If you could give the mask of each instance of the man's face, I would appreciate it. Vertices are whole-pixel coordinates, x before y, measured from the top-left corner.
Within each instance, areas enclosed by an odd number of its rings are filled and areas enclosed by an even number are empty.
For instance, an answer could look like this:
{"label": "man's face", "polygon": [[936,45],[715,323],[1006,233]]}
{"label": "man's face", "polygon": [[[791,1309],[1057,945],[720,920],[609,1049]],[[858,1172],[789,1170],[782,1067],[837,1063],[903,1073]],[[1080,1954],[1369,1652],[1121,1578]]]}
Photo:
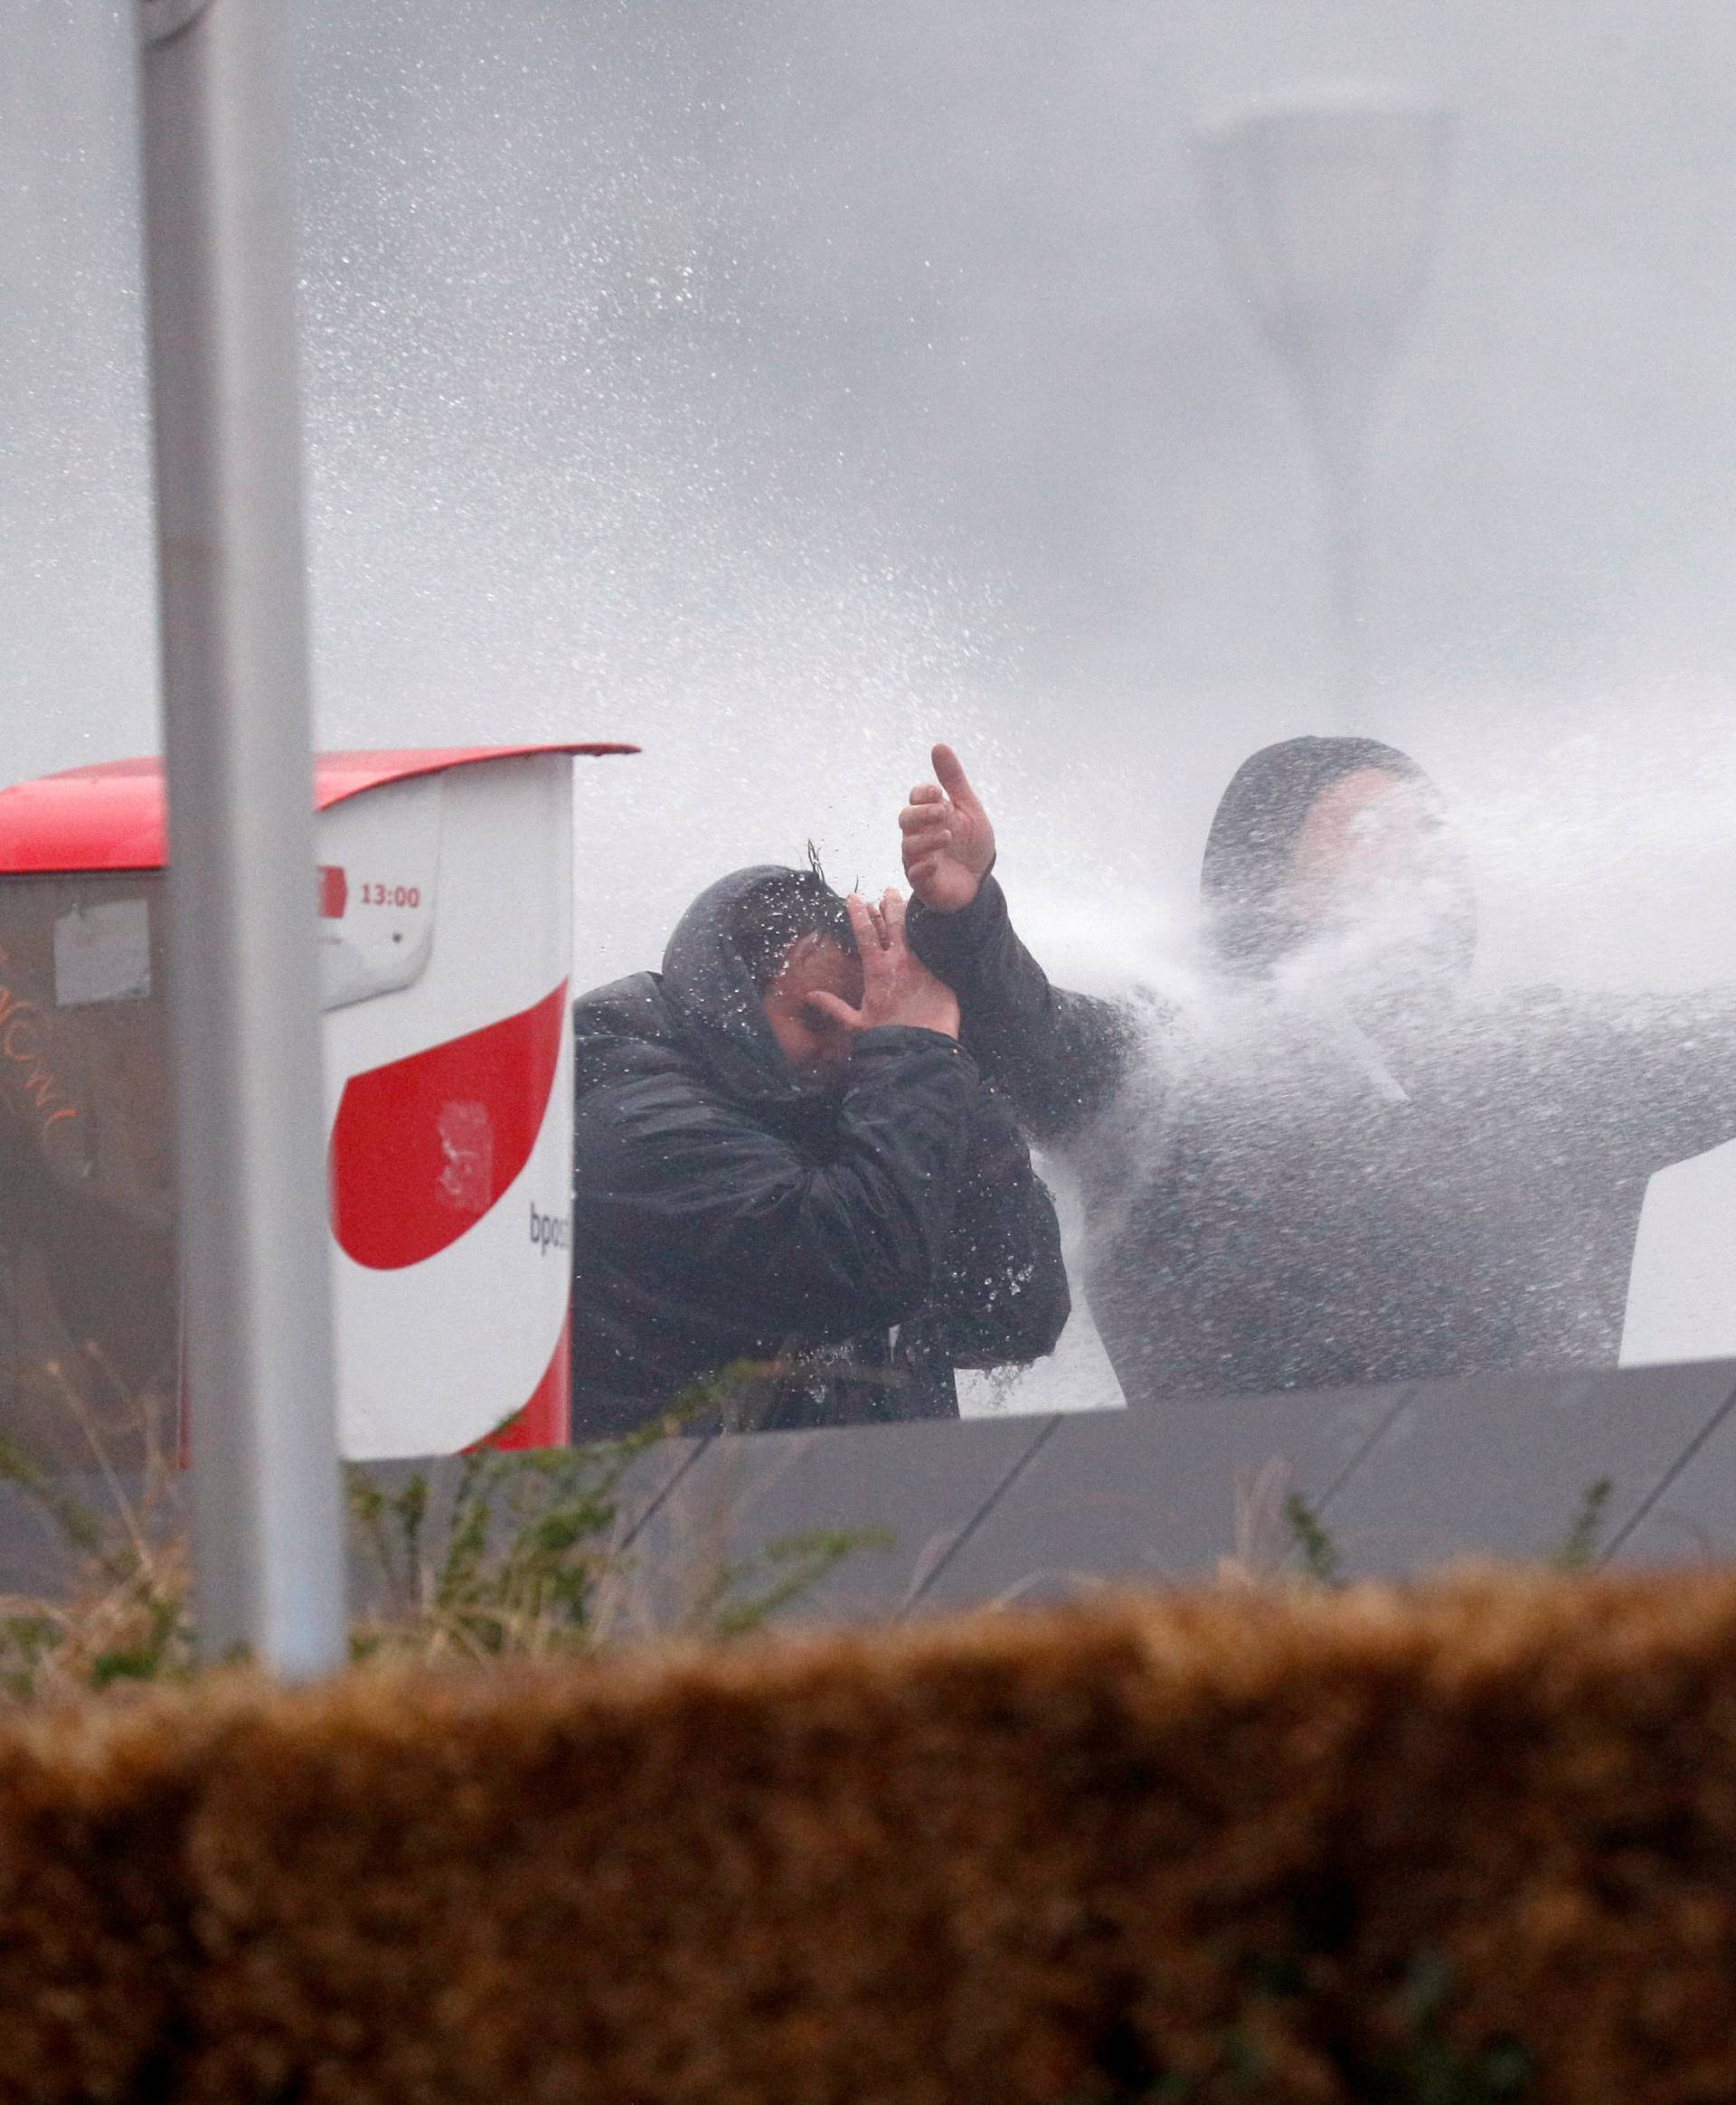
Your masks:
{"label": "man's face", "polygon": [[1320,933],[1424,901],[1439,881],[1448,850],[1445,823],[1414,786],[1382,769],[1369,768],[1349,774],[1322,792],[1311,807],[1299,834],[1289,868],[1288,899],[1298,922]]}
{"label": "man's face", "polygon": [[1462,910],[1466,893],[1462,854],[1448,826],[1425,795],[1400,777],[1372,767],[1349,775],[1322,792],[1308,813],[1292,856],[1288,891],[1289,908],[1307,937],[1343,953],[1340,962],[1349,977],[1390,979],[1394,992],[1418,975],[1434,980],[1450,944],[1443,941]]}
{"label": "man's face", "polygon": [[828,936],[808,935],[791,944],[778,975],[761,996],[767,1019],[800,1085],[809,1089],[840,1087],[852,1046],[851,1034],[837,1022],[809,1005],[815,993],[835,994],[854,1007],[860,1005],[864,989],[861,960]]}

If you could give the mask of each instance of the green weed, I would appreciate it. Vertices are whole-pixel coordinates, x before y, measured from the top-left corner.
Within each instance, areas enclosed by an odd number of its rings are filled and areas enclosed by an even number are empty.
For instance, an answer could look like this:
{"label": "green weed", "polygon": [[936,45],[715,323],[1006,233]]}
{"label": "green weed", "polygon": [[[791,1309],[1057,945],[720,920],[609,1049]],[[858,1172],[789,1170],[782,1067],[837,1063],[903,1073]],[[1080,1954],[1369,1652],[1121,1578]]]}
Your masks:
{"label": "green weed", "polygon": [[[726,1412],[740,1384],[764,1370],[732,1370],[697,1387],[666,1415],[626,1437],[569,1449],[511,1451],[479,1447],[458,1460],[454,1477],[420,1467],[392,1490],[354,1465],[344,1469],[352,1549],[365,1607],[351,1633],[354,1657],[485,1658],[590,1651],[629,1638],[675,1633],[737,1639],[807,1599],[851,1555],[892,1543],[878,1531],[825,1530],[776,1537],[750,1554],[734,1553],[734,1512],[713,1513],[709,1527],[682,1526],[675,1500],[652,1536],[639,1533],[644,1504],[628,1494],[630,1473],[695,1421]],[[23,1494],[49,1524],[70,1569],[70,1582],[59,1592],[0,1600],[0,1694],[23,1702],[61,1690],[178,1677],[194,1670],[196,1645],[184,1477],[164,1442],[147,1433],[143,1476],[126,1481],[108,1464],[100,1432],[80,1415],[102,1495],[93,1502],[69,1490],[65,1477],[0,1435],[0,1479]],[[69,1409],[79,1410],[75,1387],[66,1383]]]}

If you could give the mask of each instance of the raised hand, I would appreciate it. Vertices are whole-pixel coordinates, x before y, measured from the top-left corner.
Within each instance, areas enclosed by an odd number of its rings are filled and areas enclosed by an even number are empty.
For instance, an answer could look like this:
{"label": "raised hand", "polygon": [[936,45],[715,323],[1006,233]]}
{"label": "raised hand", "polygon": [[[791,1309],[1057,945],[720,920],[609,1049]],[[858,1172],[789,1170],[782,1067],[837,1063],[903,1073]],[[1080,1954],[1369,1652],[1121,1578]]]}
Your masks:
{"label": "raised hand", "polygon": [[948,745],[937,744],[931,756],[937,781],[917,785],[900,817],[904,872],[915,895],[929,909],[943,912],[957,911],[970,904],[996,855],[994,829],[955,752]]}
{"label": "raised hand", "polygon": [[959,1027],[959,1005],[951,990],[919,960],[906,939],[904,898],[895,890],[889,889],[875,909],[853,893],[846,901],[863,967],[863,992],[861,1007],[853,1007],[839,996],[820,990],[809,996],[809,1008],[851,1034],[893,1024],[926,1029],[957,1039]]}

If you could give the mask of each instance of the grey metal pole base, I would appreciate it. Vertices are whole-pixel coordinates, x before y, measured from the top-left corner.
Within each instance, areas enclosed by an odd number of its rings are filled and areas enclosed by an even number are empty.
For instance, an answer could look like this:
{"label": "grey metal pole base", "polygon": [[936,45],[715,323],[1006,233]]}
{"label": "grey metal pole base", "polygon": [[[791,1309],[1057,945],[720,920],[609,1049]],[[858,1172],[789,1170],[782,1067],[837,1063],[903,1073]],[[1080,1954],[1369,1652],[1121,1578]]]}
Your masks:
{"label": "grey metal pole base", "polygon": [[142,0],[141,105],[174,930],[173,977],[198,1617],[207,1657],[245,1648],[291,1677],[326,1672],[345,1658],[342,1498],[336,1441],[316,952],[314,833],[296,332],[290,63],[282,0]]}

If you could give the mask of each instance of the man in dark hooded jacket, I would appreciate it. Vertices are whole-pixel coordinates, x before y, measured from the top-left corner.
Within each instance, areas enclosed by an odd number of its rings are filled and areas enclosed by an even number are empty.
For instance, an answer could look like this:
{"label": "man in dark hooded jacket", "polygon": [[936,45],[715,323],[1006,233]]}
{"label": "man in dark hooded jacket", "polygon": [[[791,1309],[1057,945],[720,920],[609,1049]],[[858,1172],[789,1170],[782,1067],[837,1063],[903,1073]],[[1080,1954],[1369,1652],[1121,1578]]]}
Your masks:
{"label": "man in dark hooded jacket", "polygon": [[1184,1392],[1234,1393],[1615,1363],[1638,1215],[1651,1173],[1736,1135],[1736,993],[1639,998],[1523,989],[1478,1001],[1464,992],[1477,934],[1467,870],[1434,787],[1409,758],[1372,740],[1302,738],[1257,752],[1233,779],[1210,830],[1203,886],[1211,966],[1198,1004],[1108,1003],[1054,988],[1014,933],[992,866],[994,832],[950,749],[936,748],[938,783],[920,785],[902,816],[914,948],[961,996],[964,1040],[1042,1142],[1058,1148],[1078,1175],[1088,1215],[1088,1299],[1129,1402]]}
{"label": "man in dark hooded jacket", "polygon": [[902,899],[890,892],[877,909],[838,898],[816,873],[760,866],[739,871],[703,892],[673,932],[660,974],[639,974],[593,992],[577,1003],[572,1422],[580,1439],[629,1430],[731,1369],[719,1405],[699,1425],[787,1427],[956,1414],[953,1369],[1028,1363],[1052,1350],[1070,1311],[1057,1221],[1009,1109],[980,1082],[974,1060],[958,1043],[957,999],[908,951]]}

